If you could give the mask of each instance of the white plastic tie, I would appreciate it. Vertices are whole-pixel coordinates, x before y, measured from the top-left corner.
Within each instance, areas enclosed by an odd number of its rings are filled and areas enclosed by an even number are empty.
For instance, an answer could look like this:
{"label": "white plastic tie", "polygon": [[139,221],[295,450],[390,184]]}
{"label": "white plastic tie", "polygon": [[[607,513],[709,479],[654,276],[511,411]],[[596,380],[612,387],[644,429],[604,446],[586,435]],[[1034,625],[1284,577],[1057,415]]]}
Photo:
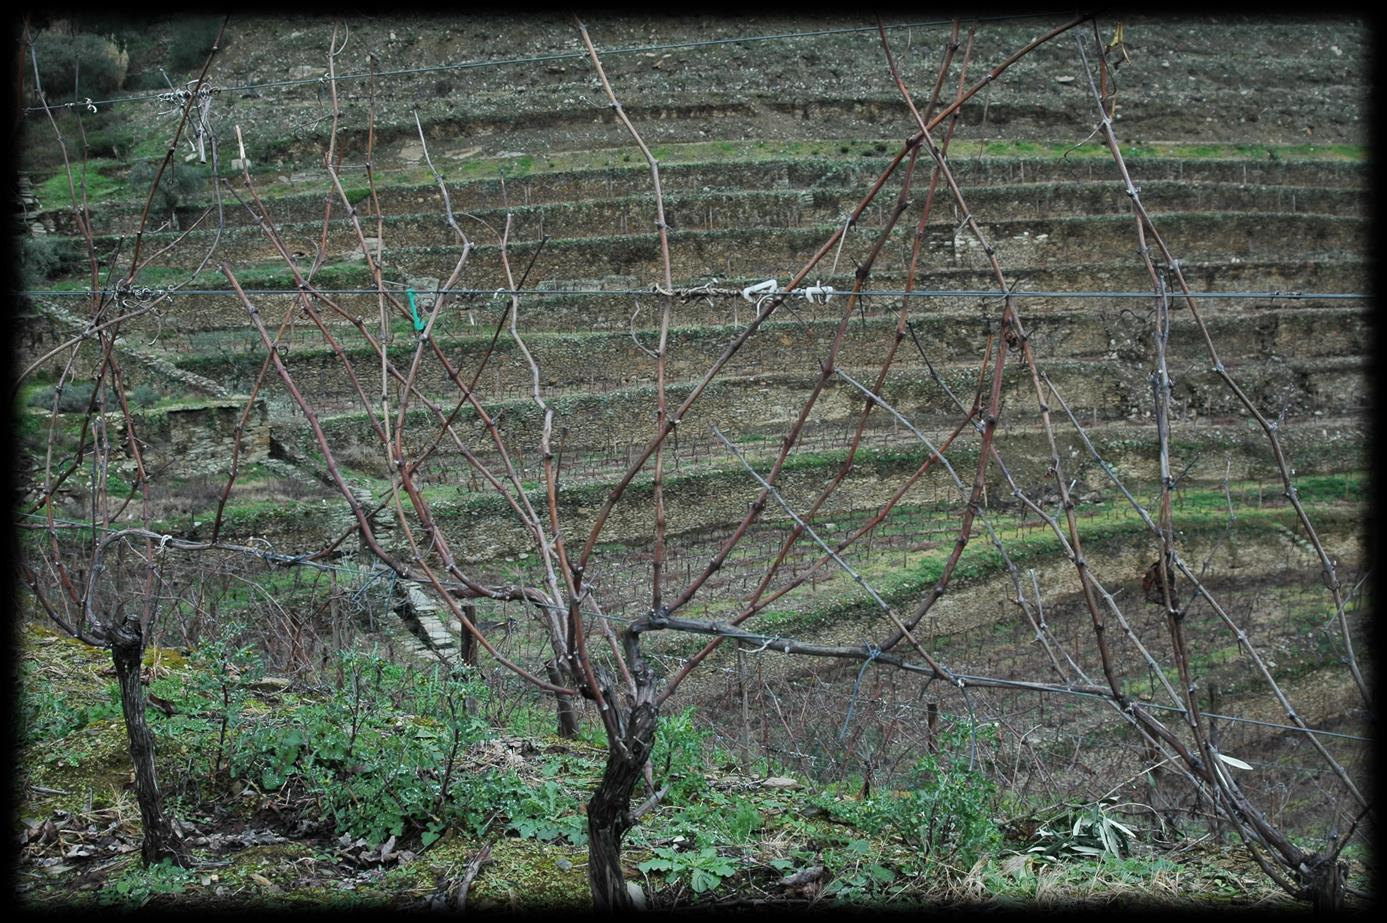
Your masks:
{"label": "white plastic tie", "polygon": [[826,304],[835,292],[833,286],[823,286],[821,282],[816,281],[816,284],[800,291],[804,299],[811,303]]}
{"label": "white plastic tie", "polygon": [[778,287],[778,282],[773,278],[756,284],[748,286],[741,291],[742,297],[750,303],[756,303],[757,299],[753,296],[764,294],[774,294]]}

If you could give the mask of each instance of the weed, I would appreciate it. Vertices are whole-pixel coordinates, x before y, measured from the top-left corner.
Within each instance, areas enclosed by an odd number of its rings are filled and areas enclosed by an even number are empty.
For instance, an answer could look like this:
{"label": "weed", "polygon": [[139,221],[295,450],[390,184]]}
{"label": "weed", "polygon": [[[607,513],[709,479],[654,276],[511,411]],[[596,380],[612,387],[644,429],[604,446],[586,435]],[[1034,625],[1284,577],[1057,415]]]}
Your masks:
{"label": "weed", "polygon": [[645,872],[662,872],[669,881],[686,882],[695,894],[702,894],[715,889],[726,879],[732,877],[736,871],[736,865],[734,861],[719,854],[715,847],[704,847],[682,852],[671,847],[655,847],[652,858],[638,864],[638,869]]}
{"label": "weed", "polygon": [[881,889],[897,879],[896,872],[877,861],[872,861],[876,850],[871,842],[865,839],[852,839],[842,848],[830,848],[824,852],[825,865],[834,870],[834,876],[825,889],[824,894],[840,900],[846,900],[878,896]]}
{"label": "weed", "polygon": [[[378,844],[417,830],[432,843],[452,821],[477,833],[498,810],[523,801],[518,780],[504,776],[481,780],[457,777],[463,750],[484,737],[485,725],[464,703],[485,697],[485,688],[467,675],[410,671],[380,658],[349,652],[338,657],[339,680],[330,698],[304,704],[284,718],[269,714],[241,722],[228,754],[231,777],[251,782],[264,791],[302,791],[337,831]],[[536,817],[556,804],[553,795],[538,808],[526,804],[520,811]]]}
{"label": "weed", "polygon": [[100,902],[106,904],[117,904],[140,907],[158,895],[180,895],[197,879],[194,872],[166,861],[144,867],[136,862],[127,867],[120,875],[108,880],[98,896]]}
{"label": "weed", "polygon": [[939,734],[940,753],[931,753],[917,761],[913,768],[914,784],[905,792],[892,792],[856,801],[820,796],[816,803],[832,815],[863,832],[876,835],[891,834],[903,840],[923,870],[941,865],[968,869],[981,857],[994,851],[1002,841],[1000,830],[991,815],[996,792],[995,784],[980,771],[970,767],[962,755],[970,745],[971,732],[961,722],[944,728]]}
{"label": "weed", "polygon": [[[57,408],[60,413],[85,413],[91,404],[96,387],[92,381],[69,381],[61,390],[57,397]],[[38,409],[47,410],[53,406],[54,388],[34,389],[27,400],[28,406]],[[101,396],[107,408],[115,407],[117,403],[114,390],[107,384]]]}
{"label": "weed", "polygon": [[565,840],[573,846],[587,845],[586,820],[574,811],[577,800],[574,795],[552,780],[546,780],[540,788],[525,791],[509,807],[509,828],[524,838],[545,841]]}
{"label": "weed", "polygon": [[710,733],[697,729],[693,722],[694,710],[692,706],[680,713],[662,718],[658,725],[651,760],[658,776],[665,780],[670,789],[668,804],[687,804],[707,787],[704,771],[703,748]]}
{"label": "weed", "polygon": [[21,745],[27,746],[62,738],[93,723],[120,716],[121,710],[117,683],[110,683],[106,691],[106,699],[91,705],[74,707],[59,690],[30,663],[23,662],[19,665],[20,679],[19,707],[17,711],[18,738]]}
{"label": "weed", "polygon": [[[243,724],[243,715],[248,696],[248,686],[264,674],[263,662],[251,646],[234,646],[226,639],[235,635],[237,626],[230,622],[223,627],[222,637],[201,646],[194,655],[194,663],[199,669],[193,670],[184,689],[184,711],[196,714],[213,714],[217,732],[216,748],[210,764],[210,774],[214,776],[221,772],[225,761],[229,761],[228,747],[237,740]],[[206,727],[205,719],[179,717],[160,725],[168,734],[175,734],[185,722],[194,721],[196,726]]]}
{"label": "weed", "polygon": [[162,398],[162,394],[159,388],[151,383],[144,383],[132,389],[129,394],[130,402],[139,407],[149,407],[158,403]]}
{"label": "weed", "polygon": [[714,788],[708,788],[666,821],[662,827],[690,840],[699,846],[744,846],[753,843],[756,833],[766,827],[765,815],[778,813],[784,810],[783,802],[775,800],[757,800],[729,795]]}

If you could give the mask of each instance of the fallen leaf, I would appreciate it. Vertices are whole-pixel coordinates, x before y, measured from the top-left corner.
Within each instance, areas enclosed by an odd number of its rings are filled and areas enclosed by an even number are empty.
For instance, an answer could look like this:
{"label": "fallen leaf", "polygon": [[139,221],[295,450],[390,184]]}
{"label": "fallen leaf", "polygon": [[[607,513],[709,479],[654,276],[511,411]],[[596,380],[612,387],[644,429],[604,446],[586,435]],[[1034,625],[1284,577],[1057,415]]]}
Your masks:
{"label": "fallen leaf", "polygon": [[826,871],[825,866],[817,865],[799,871],[782,878],[781,885],[787,888],[793,888],[800,887],[815,881],[822,877]]}
{"label": "fallen leaf", "polygon": [[1226,764],[1245,770],[1253,770],[1252,766],[1241,760],[1222,753],[1217,753],[1217,757]]}
{"label": "fallen leaf", "polygon": [[1026,854],[1018,854],[1008,858],[1002,862],[1002,871],[1011,877],[1016,878],[1020,878],[1026,876],[1029,871],[1029,856]]}

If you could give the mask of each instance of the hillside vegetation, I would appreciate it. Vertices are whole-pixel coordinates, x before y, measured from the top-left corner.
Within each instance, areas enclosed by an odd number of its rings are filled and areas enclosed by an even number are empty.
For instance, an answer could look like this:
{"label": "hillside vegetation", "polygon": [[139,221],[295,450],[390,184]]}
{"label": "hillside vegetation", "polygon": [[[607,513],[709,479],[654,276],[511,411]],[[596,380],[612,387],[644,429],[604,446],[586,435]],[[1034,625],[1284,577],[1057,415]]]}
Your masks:
{"label": "hillside vegetation", "polygon": [[[594,53],[567,17],[269,16],[125,18],[89,14],[29,21],[33,56],[23,78],[20,380],[13,393],[20,502],[19,893],[29,905],[585,908],[594,902],[589,813],[627,749],[639,704],[657,703],[648,769],[625,788],[639,822],[616,835],[621,874],[648,908],[1097,903],[1244,906],[1362,898],[1370,887],[1368,561],[1366,24],[1353,18],[1100,17],[1009,59],[1064,20],[1008,17],[960,23],[886,21],[891,51],[916,104],[980,87],[924,144],[901,146],[917,130],[871,20],[777,16],[585,18]],[[152,761],[184,863],[140,863],[149,804],[136,797],[116,625],[137,623]],[[1284,865],[1297,851],[1343,868],[1342,884]]]}

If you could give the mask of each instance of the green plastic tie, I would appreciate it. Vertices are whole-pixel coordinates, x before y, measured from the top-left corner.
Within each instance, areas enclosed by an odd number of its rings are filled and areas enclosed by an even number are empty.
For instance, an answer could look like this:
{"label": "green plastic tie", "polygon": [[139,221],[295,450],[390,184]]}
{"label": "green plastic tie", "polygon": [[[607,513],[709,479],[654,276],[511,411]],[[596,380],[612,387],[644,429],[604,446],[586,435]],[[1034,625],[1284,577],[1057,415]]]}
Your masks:
{"label": "green plastic tie", "polygon": [[415,294],[414,289],[407,289],[407,293],[414,326],[416,333],[421,333],[425,327],[425,323],[421,318],[416,307]]}

